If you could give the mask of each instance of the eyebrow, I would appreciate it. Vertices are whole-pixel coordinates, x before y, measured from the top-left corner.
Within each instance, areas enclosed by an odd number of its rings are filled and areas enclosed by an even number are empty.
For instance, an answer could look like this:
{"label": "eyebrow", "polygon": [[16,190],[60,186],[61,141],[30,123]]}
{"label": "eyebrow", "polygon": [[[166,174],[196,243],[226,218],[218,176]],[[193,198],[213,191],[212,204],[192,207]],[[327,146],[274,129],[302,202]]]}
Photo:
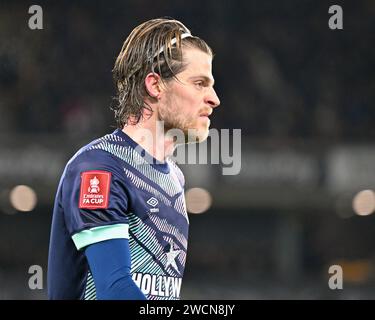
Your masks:
{"label": "eyebrow", "polygon": [[197,79],[202,79],[207,83],[213,84],[212,85],[212,87],[215,83],[215,80],[212,78],[208,77],[204,75],[199,75],[197,76],[193,76],[189,78],[190,80]]}

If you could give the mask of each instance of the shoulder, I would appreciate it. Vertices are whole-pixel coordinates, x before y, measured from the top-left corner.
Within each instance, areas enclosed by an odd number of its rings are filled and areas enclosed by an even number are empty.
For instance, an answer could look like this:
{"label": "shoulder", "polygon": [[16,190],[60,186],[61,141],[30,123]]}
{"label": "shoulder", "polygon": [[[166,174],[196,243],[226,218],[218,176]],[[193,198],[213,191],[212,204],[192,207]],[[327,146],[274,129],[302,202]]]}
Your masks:
{"label": "shoulder", "polygon": [[84,146],[76,152],[72,158],[67,162],[66,169],[67,173],[79,173],[84,171],[93,170],[102,170],[112,172],[112,173],[122,175],[122,170],[121,165],[119,161],[109,150],[115,148],[113,143],[117,137],[113,135],[107,135],[103,137],[95,140]]}

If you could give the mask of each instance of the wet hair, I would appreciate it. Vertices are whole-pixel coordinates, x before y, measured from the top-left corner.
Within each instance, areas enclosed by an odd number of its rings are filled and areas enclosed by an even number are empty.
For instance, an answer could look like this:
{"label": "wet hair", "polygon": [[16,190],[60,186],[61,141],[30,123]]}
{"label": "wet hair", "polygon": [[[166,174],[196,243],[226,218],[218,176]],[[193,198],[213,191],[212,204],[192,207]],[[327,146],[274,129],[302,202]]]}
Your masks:
{"label": "wet hair", "polygon": [[152,111],[150,106],[145,102],[145,97],[150,96],[145,87],[145,78],[150,72],[157,73],[160,77],[162,81],[167,82],[172,79],[176,79],[176,75],[185,70],[187,65],[183,60],[182,49],[186,47],[198,49],[212,56],[213,54],[212,50],[205,41],[196,36],[192,36],[189,29],[179,21],[168,18],[160,18],[147,21],[136,27],[130,34],[125,41],[115,63],[113,70],[113,77],[117,90],[117,94],[115,98],[115,103],[111,108],[114,112],[118,128],[123,128],[130,118],[138,123],[142,117],[144,107],[145,108]]}

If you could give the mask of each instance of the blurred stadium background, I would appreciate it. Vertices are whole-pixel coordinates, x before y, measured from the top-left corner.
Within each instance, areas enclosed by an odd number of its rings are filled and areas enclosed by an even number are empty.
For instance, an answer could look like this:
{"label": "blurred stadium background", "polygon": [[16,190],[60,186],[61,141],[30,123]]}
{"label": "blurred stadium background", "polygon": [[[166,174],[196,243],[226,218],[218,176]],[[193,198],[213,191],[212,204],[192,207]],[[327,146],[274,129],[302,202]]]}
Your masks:
{"label": "blurred stadium background", "polygon": [[[208,198],[198,190],[198,202],[193,189],[188,198],[191,211],[207,210],[199,214],[190,214],[190,244],[182,295],[183,299],[373,299],[375,295],[375,202],[375,128],[375,54],[374,50],[375,2],[370,0],[350,2],[301,0],[297,1],[163,1],[159,0],[87,1],[3,1],[0,6],[0,299],[46,299],[46,281],[43,290],[29,290],[30,265],[42,265],[46,280],[48,244],[54,194],[65,163],[81,145],[113,130],[114,121],[109,108],[114,91],[111,76],[111,68],[125,38],[136,25],[150,18],[169,16],[179,19],[210,44],[215,51],[214,74],[221,104],[212,117],[213,128],[242,129],[242,170],[238,176],[222,176],[220,165],[183,165],[188,188],[203,188],[209,194]],[[328,7],[334,4],[343,5],[345,29],[333,31],[328,28]],[[34,3],[43,7],[44,30],[30,30],[28,9]],[[344,290],[330,290],[328,268],[335,264],[343,266]]]}

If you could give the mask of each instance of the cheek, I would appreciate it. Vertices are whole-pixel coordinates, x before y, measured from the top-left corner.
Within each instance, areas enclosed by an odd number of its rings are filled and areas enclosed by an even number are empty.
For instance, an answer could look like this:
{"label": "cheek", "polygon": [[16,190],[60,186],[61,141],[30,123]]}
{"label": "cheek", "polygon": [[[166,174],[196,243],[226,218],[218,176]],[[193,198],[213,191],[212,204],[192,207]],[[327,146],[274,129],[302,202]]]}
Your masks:
{"label": "cheek", "polygon": [[199,110],[200,104],[200,93],[193,88],[179,88],[174,90],[173,94],[170,95],[168,100],[168,109],[175,114],[182,115],[186,118],[192,118],[196,116]]}
{"label": "cheek", "polygon": [[199,98],[199,93],[195,92],[197,91],[191,91],[193,92],[185,93],[186,94],[180,96],[181,107],[182,107],[184,112],[187,113],[191,113],[189,114],[194,115],[196,114],[200,104],[199,103],[200,99]]}
{"label": "cheek", "polygon": [[185,107],[187,105],[191,105],[197,101],[198,99],[198,95],[199,93],[193,88],[188,86],[188,87],[176,89],[172,95],[173,99],[177,104],[181,104]]}

